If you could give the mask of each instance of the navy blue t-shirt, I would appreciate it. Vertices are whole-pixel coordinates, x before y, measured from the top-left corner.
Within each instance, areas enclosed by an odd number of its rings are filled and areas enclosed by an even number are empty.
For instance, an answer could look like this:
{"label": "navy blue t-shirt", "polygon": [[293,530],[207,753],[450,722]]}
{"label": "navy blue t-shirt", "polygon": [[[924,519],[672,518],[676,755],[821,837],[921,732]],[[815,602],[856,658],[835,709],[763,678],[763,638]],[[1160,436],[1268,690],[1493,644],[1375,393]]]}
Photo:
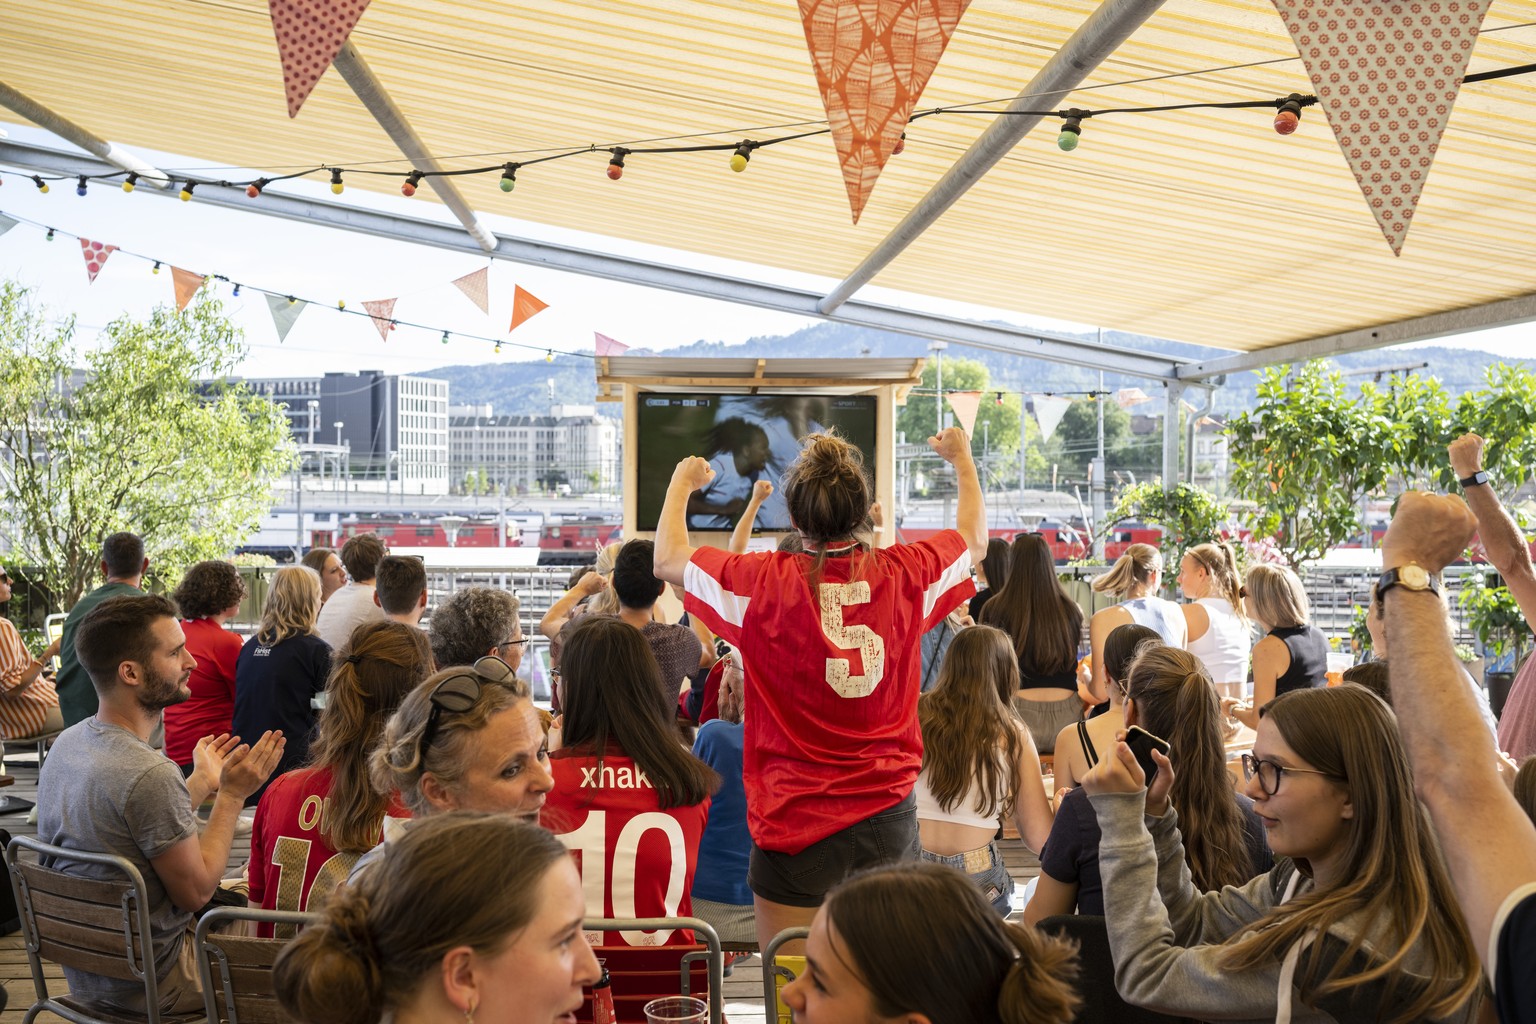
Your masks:
{"label": "navy blue t-shirt", "polygon": [[1536,960],[1536,893],[1531,893],[1514,906],[1506,918],[1497,938],[1496,973],[1494,992],[1499,1020],[1505,1024],[1536,1024],[1536,974],[1529,969]]}
{"label": "navy blue t-shirt", "polygon": [[[1077,786],[1060,803],[1049,837],[1040,855],[1041,871],[1055,880],[1078,885],[1076,914],[1101,916],[1105,914],[1101,876],[1099,870],[1099,848],[1102,836],[1095,812],[1084,790]],[[1267,872],[1273,867],[1273,858],[1260,820],[1254,811],[1251,800],[1240,794],[1235,794],[1244,817],[1243,830],[1252,865],[1252,878]]]}
{"label": "navy blue t-shirt", "polygon": [[[317,714],[311,703],[314,696],[323,690],[330,671],[331,649],[326,642],[313,634],[291,636],[272,646],[263,645],[254,637],[243,646],[237,661],[233,730],[244,742],[255,743],[266,730],[281,729],[286,739],[286,748],[271,779],[306,763]],[[248,800],[248,806],[255,803],[265,786]]]}
{"label": "navy blue t-shirt", "polygon": [[691,892],[692,897],[734,906],[751,906],[754,901],[747,877],[752,842],[748,828],[742,769],[744,726],[713,718],[698,729],[693,752],[720,775],[722,782],[710,805],[707,823],[700,841],[697,867]]}

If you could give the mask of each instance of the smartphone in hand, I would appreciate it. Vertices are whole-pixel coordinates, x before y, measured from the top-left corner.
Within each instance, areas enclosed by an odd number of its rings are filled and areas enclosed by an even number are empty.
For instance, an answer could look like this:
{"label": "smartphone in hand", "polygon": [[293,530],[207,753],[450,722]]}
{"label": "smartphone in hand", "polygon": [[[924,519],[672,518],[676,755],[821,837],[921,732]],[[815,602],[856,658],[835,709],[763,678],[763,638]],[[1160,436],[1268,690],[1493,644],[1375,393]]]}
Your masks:
{"label": "smartphone in hand", "polygon": [[1158,766],[1152,756],[1152,750],[1156,749],[1167,757],[1171,748],[1167,741],[1133,724],[1126,732],[1126,742],[1144,772],[1146,784],[1150,786],[1158,771]]}

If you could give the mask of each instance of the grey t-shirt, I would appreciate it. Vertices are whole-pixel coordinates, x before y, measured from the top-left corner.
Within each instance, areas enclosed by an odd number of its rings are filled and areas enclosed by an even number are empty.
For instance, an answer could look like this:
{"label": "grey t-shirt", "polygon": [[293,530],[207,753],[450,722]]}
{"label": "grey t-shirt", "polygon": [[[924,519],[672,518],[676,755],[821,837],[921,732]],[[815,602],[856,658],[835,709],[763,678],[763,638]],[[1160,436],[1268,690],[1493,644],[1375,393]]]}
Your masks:
{"label": "grey t-shirt", "polygon": [[[62,847],[120,856],[132,862],[144,879],[158,977],[164,978],[177,957],[193,908],[177,909],[150,862],[197,833],[199,823],[191,808],[188,790],[177,765],[125,728],[103,723],[93,716],[65,730],[55,742],[42,770],[38,793],[38,836],[42,841]],[[104,1003],[143,1012],[143,985],[64,968],[72,995],[92,1003]],[[110,868],[88,863],[61,859],[50,866],[80,877],[117,878]]]}

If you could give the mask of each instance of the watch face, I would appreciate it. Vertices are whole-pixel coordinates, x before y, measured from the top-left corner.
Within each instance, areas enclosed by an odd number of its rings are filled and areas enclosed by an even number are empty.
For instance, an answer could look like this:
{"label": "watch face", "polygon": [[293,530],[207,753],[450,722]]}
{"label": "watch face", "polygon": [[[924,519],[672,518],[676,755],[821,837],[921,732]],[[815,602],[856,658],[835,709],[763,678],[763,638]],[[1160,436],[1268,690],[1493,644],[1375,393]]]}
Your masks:
{"label": "watch face", "polygon": [[1399,567],[1398,572],[1398,579],[1400,584],[1411,590],[1421,590],[1428,589],[1430,582],[1430,575],[1423,567],[1411,564]]}

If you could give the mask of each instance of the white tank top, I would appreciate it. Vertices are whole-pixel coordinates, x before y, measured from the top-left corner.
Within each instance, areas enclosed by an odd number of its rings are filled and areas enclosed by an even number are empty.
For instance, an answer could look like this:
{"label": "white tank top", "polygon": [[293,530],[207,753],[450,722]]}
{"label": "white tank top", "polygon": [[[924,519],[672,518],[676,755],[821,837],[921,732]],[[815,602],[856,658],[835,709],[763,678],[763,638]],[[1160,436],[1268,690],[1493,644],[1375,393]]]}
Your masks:
{"label": "white tank top", "polygon": [[980,792],[979,783],[973,779],[971,787],[956,804],[952,811],[944,811],[929,789],[927,781],[927,771],[922,771],[919,776],[914,788],[916,815],[919,820],[941,821],[990,829],[998,828],[999,816],[986,817],[978,815],[975,810]]}
{"label": "white tank top", "polygon": [[1202,636],[1188,643],[1187,650],[1202,661],[1214,683],[1242,683],[1247,681],[1251,654],[1250,629],[1238,618],[1230,601],[1221,597],[1203,597],[1194,602],[1206,609],[1210,625]]}

